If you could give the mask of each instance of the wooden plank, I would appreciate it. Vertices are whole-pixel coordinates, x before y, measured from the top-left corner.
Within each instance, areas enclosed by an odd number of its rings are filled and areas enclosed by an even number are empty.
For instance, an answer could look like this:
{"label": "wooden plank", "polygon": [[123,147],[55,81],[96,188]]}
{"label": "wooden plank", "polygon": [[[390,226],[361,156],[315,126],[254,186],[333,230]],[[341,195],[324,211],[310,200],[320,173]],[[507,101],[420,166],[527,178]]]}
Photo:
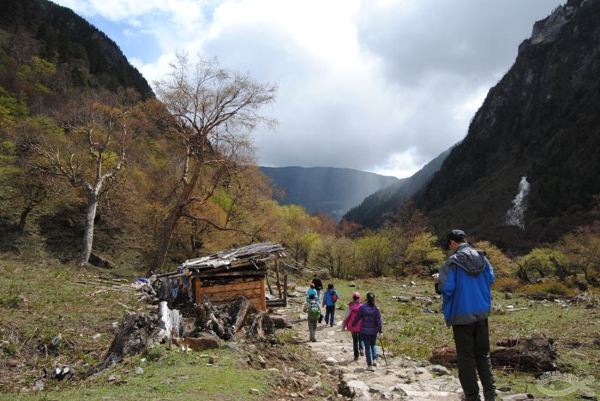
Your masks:
{"label": "wooden plank", "polygon": [[237,284],[225,285],[217,285],[210,287],[201,287],[200,290],[203,293],[230,292],[234,292],[232,293],[238,292],[249,289],[258,289],[262,287],[261,281],[255,281],[253,282],[241,283]]}
{"label": "wooden plank", "polygon": [[284,275],[284,291],[283,293],[284,307],[287,307],[287,303],[288,285],[288,276],[286,272]]}
{"label": "wooden plank", "polygon": [[232,292],[233,291],[211,292],[212,293],[201,292],[201,296],[205,296],[209,298],[213,297],[217,298],[221,298],[226,297],[234,299],[239,296],[243,296],[247,298],[251,296],[260,296],[264,293],[262,289],[257,288],[255,289],[248,289],[240,291]]}
{"label": "wooden plank", "polygon": [[254,293],[238,294],[205,294],[205,297],[209,299],[212,302],[218,302],[227,301],[232,302],[239,296],[243,296],[248,300],[261,298],[261,294],[257,292],[252,292]]}

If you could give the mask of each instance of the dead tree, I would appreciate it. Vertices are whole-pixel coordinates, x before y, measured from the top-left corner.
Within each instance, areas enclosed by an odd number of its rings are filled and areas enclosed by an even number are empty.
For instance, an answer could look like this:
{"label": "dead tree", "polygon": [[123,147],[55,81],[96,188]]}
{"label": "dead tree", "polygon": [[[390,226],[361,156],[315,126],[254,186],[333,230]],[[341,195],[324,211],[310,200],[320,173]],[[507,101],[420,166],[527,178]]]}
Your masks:
{"label": "dead tree", "polygon": [[173,233],[183,217],[206,224],[217,230],[231,229],[226,225],[221,225],[193,211],[199,209],[211,199],[216,189],[232,175],[237,165],[245,163],[242,157],[250,145],[245,136],[259,123],[273,123],[258,113],[259,108],[274,101],[275,87],[254,82],[249,76],[232,73],[219,67],[214,61],[200,61],[195,64],[190,64],[185,56],[180,56],[166,79],[156,83],[157,95],[165,105],[169,113],[166,124],[171,134],[181,147],[181,152],[184,158],[176,184],[172,191],[168,200],[169,205],[159,232],[155,256],[151,271],[158,272],[163,265],[170,246]]}
{"label": "dead tree", "polygon": [[63,123],[63,131],[28,133],[27,146],[39,156],[34,164],[36,169],[67,180],[73,187],[81,190],[86,198],[86,214],[83,241],[79,264],[84,266],[88,261],[92,251],[94,232],[94,222],[100,197],[110,189],[110,184],[120,172],[126,161],[126,147],[129,134],[127,119],[128,111],[91,99],[81,99],[78,103],[70,104],[71,109],[57,116]]}

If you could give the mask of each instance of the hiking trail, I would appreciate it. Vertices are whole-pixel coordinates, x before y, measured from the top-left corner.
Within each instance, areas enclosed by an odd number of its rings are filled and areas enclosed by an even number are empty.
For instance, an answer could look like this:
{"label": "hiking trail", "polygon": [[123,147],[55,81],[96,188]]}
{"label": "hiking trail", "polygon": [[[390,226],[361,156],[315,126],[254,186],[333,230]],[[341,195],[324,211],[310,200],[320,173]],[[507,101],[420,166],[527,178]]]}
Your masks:
{"label": "hiking trail", "polygon": [[[420,361],[407,357],[393,356],[386,352],[387,364],[381,354],[377,361],[377,365],[372,372],[367,370],[365,357],[361,356],[355,363],[353,354],[351,334],[347,331],[343,331],[341,324],[344,312],[336,309],[336,324],[332,327],[320,323],[317,329],[316,342],[308,342],[309,336],[305,312],[301,312],[303,298],[295,298],[290,304],[287,312],[294,322],[294,326],[298,331],[300,339],[306,341],[306,346],[311,349],[322,363],[328,366],[329,371],[339,377],[338,396],[357,401],[393,400],[414,401],[461,401],[462,391],[459,380],[445,366],[433,365],[426,361]],[[498,400],[516,400],[515,395],[496,396]]]}

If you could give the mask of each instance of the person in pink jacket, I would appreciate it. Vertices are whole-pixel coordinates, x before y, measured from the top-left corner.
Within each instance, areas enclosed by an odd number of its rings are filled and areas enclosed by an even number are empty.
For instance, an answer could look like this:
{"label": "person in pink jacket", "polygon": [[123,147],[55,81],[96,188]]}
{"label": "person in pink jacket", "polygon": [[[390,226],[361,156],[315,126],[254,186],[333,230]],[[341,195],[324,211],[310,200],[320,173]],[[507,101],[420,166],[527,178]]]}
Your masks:
{"label": "person in pink jacket", "polygon": [[359,357],[363,355],[363,345],[360,336],[361,323],[360,322],[353,326],[352,323],[357,314],[360,307],[361,307],[360,298],[361,297],[359,292],[354,292],[352,296],[352,300],[347,306],[346,316],[345,317],[342,324],[343,329],[351,332],[353,341],[354,361],[357,361]]}

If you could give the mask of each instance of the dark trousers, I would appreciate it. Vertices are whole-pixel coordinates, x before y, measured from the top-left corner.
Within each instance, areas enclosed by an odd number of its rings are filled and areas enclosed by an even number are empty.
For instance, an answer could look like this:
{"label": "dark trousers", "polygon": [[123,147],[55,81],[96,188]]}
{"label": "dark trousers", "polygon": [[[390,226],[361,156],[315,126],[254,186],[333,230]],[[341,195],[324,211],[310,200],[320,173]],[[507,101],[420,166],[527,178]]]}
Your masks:
{"label": "dark trousers", "polygon": [[360,353],[360,351],[363,351],[363,345],[361,340],[360,333],[356,332],[357,333],[352,333],[354,355],[355,359],[359,357]]}
{"label": "dark trousers", "polygon": [[316,336],[317,324],[317,320],[310,320],[309,318],[308,322],[309,334],[309,340],[313,342],[316,342]]}
{"label": "dark trousers", "polygon": [[326,324],[330,324],[332,327],[334,324],[334,319],[335,309],[335,305],[330,305],[332,306],[326,306],[325,323]]}
{"label": "dark trousers", "polygon": [[480,400],[479,395],[479,388],[477,380],[477,374],[483,386],[485,401],[495,400],[495,385],[491,367],[489,338],[488,319],[465,325],[453,325],[453,332],[457,353],[457,359],[459,375],[459,379],[465,396],[466,401]]}
{"label": "dark trousers", "polygon": [[371,366],[376,357],[375,352],[375,347],[377,335],[375,334],[370,335],[366,334],[360,334],[360,338],[364,343],[367,366]]}

